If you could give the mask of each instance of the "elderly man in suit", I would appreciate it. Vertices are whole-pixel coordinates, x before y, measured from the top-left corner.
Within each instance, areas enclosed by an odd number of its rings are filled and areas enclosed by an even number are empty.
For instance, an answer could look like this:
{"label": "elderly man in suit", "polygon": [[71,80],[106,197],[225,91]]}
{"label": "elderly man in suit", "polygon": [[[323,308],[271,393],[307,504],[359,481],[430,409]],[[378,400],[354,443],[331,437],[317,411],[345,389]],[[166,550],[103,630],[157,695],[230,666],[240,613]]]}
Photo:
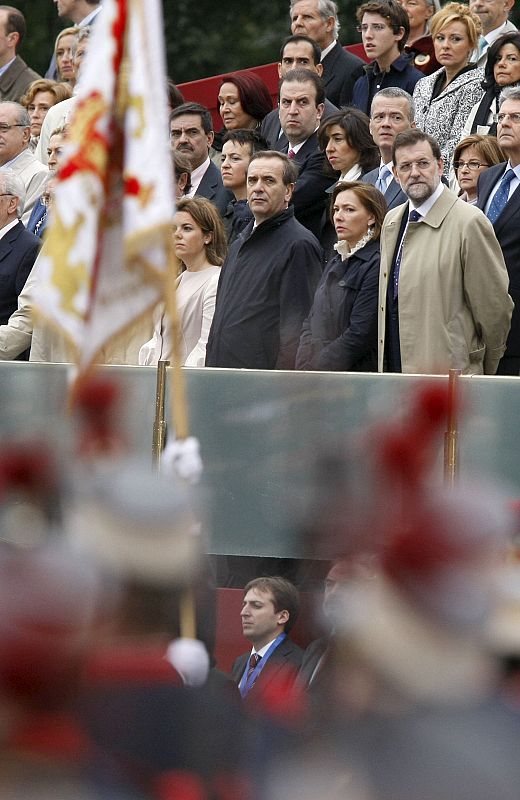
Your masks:
{"label": "elderly man in suit", "polygon": [[211,115],[208,109],[197,103],[184,103],[172,111],[170,115],[170,136],[172,149],[184,153],[190,161],[192,169],[191,178],[191,188],[187,195],[191,197],[197,195],[205,197],[214,203],[221,214],[225,213],[228,204],[233,197],[232,193],[224,188],[221,175],[219,170],[209,157],[209,151],[214,139],[214,133]]}
{"label": "elderly man in suit", "polygon": [[[320,61],[321,55],[321,49],[315,41],[307,36],[301,34],[287,37],[282,46],[280,53],[280,60],[278,64],[278,74],[281,80],[291,69],[308,69],[321,77],[323,73],[323,65]],[[281,128],[279,109],[275,108],[266,115],[261,125],[261,133],[267,141],[270,147],[274,147],[277,143],[287,145],[287,138]],[[323,119],[337,111],[337,107],[325,97]]]}
{"label": "elderly man in suit", "polygon": [[35,71],[28,67],[26,63],[17,55],[17,51],[26,33],[26,25],[24,16],[20,11],[10,6],[4,5],[0,7],[0,100],[19,102],[32,82],[40,77]]}
{"label": "elderly man in suit", "polygon": [[513,305],[507,291],[508,277],[503,257],[491,224],[479,210],[462,201],[441,182],[443,163],[437,141],[416,128],[397,135],[393,149],[394,171],[409,201],[391,211],[386,216],[381,235],[381,259],[379,293],[378,371],[445,374],[451,367],[461,369],[464,374],[494,374],[505,349]]}
{"label": "elderly man in suit", "polygon": [[370,132],[375,143],[378,147],[381,155],[381,161],[380,166],[362,176],[360,181],[374,185],[384,196],[389,210],[405,202],[407,198],[393,173],[392,149],[396,136],[400,133],[415,127],[414,116],[415,112],[413,98],[409,93],[398,87],[389,87],[380,91],[374,96],[371,107],[370,124]]}
{"label": "elderly man in suit", "polygon": [[291,24],[291,30],[293,34],[303,34],[314,40],[321,49],[321,62],[323,69],[322,77],[324,82],[326,95],[329,101],[339,108],[351,104],[354,83],[363,73],[364,62],[356,56],[344,50],[338,39],[339,30],[338,7],[336,3],[331,0],[291,0],[290,8]]}
{"label": "elderly man in suit", "polygon": [[22,222],[27,224],[34,206],[41,194],[48,175],[48,168],[41,163],[34,155],[29,148],[30,134],[30,122],[27,110],[17,103],[11,102],[1,102],[0,107],[0,167],[8,167],[19,176],[25,188],[25,201]]}
{"label": "elderly man in suit", "polygon": [[39,250],[41,242],[37,237],[25,230],[20,220],[25,198],[25,189],[21,179],[11,170],[3,168],[0,172],[0,325],[5,325],[11,315],[17,307],[18,296],[22,290],[30,273]]}
{"label": "elderly man in suit", "polygon": [[509,275],[510,294],[515,304],[506,351],[498,367],[497,374],[510,375],[519,375],[520,371],[520,194],[519,188],[520,180],[520,87],[507,87],[501,94],[499,100],[499,111],[497,115],[497,135],[498,141],[508,160],[483,172],[479,178],[477,207],[484,211],[491,222],[502,251]]}
{"label": "elderly man in suit", "polygon": [[288,142],[284,147],[279,140],[273,149],[286,153],[297,164],[299,171],[295,189],[292,199],[296,219],[311,231],[319,240],[322,232],[322,220],[327,200],[326,189],[336,181],[334,175],[326,170],[326,155],[320,151],[316,132],[323,114],[325,98],[323,84],[318,75],[305,69],[295,69],[288,72],[283,78],[280,85],[279,100],[281,126]]}
{"label": "elderly man in suit", "polygon": [[472,54],[471,61],[476,62],[478,66],[485,67],[489,46],[492,44],[502,35],[517,30],[516,26],[507,18],[514,5],[515,0],[469,0],[469,8],[480,18],[482,25],[482,35],[480,39],[478,50]]}
{"label": "elderly man in suit", "polygon": [[242,697],[252,696],[278,678],[295,678],[302,661],[303,651],[287,637],[295,622],[299,608],[299,596],[296,587],[284,578],[275,576],[254,579],[246,585],[241,613],[243,634],[252,644],[251,650],[238,657],[232,668],[232,676],[238,685]]}

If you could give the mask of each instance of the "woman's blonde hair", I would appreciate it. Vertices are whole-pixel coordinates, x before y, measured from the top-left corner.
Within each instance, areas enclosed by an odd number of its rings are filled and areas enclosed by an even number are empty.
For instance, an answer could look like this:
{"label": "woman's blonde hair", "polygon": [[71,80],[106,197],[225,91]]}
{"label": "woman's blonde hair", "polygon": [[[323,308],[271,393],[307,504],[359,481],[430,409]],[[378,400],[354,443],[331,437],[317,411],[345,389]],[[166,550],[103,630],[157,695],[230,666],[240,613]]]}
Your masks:
{"label": "woman's blonde hair", "polygon": [[461,3],[453,2],[448,3],[432,17],[429,23],[429,27],[433,38],[447,25],[453,22],[461,22],[465,25],[470,45],[472,49],[476,49],[482,29],[481,21],[478,16],[471,11],[468,6]]}

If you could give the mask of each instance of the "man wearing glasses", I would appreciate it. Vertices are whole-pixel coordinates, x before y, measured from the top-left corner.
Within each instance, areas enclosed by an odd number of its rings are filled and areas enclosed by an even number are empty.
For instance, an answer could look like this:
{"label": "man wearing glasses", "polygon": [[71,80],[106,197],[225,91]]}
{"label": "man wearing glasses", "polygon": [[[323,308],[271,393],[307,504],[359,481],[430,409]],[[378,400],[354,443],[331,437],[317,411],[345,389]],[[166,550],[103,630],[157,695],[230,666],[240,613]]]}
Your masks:
{"label": "man wearing glasses", "polygon": [[365,68],[365,74],[358,79],[354,86],[352,104],[369,115],[373,96],[383,88],[395,86],[403,89],[411,95],[416,83],[424,75],[412,65],[411,57],[403,54],[404,47],[410,31],[408,15],[400,5],[392,0],[385,2],[375,0],[362,4],[355,14],[359,23],[358,30],[361,34],[366,55],[372,60]]}
{"label": "man wearing glasses", "polygon": [[443,163],[437,141],[416,128],[397,135],[393,149],[394,173],[409,201],[387,213],[381,235],[381,260],[379,293],[378,371],[432,374],[446,374],[450,368],[461,369],[463,374],[494,374],[505,349],[513,305],[508,293],[508,277],[502,253],[490,222],[478,209],[462,201],[441,182]]}
{"label": "man wearing glasses", "polygon": [[11,102],[0,102],[0,168],[8,167],[20,178],[25,188],[26,195],[22,221],[26,225],[35,203],[42,193],[49,169],[39,161],[29,149],[30,133],[30,122],[27,110],[17,103]]}
{"label": "man wearing glasses", "polygon": [[509,275],[511,296],[515,304],[506,351],[498,367],[497,374],[508,375],[519,375],[520,371],[520,193],[518,188],[520,183],[520,87],[508,87],[503,90],[499,98],[499,110],[496,116],[498,143],[509,160],[484,171],[479,178],[477,207],[482,209],[493,225],[494,231],[500,245]]}

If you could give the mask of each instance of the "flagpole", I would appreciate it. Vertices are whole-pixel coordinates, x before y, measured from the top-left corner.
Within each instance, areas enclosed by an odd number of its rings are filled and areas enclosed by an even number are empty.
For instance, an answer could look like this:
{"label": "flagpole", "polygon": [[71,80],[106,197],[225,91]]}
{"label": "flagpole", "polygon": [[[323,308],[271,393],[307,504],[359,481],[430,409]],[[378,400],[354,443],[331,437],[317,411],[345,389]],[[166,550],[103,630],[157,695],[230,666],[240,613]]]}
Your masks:
{"label": "flagpole", "polygon": [[167,425],[165,417],[165,409],[166,376],[167,374],[166,369],[169,365],[169,361],[160,360],[157,365],[156,387],[155,408],[155,416],[153,428],[152,457],[152,463],[157,472],[159,469],[160,456],[164,447],[166,435]]}
{"label": "flagpole", "polygon": [[448,412],[447,429],[444,436],[444,481],[446,485],[452,488],[455,484],[458,474],[459,463],[458,462],[458,437],[459,377],[461,374],[461,369],[450,369],[448,380]]}

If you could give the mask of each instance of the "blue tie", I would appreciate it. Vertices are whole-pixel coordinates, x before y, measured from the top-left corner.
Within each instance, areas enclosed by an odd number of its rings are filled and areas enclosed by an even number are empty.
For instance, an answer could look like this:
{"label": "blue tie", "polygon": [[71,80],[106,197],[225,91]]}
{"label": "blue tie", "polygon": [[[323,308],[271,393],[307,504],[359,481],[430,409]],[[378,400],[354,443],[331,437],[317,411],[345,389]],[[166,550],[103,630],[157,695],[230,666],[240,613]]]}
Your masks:
{"label": "blue tie", "polygon": [[496,192],[489,207],[487,214],[488,219],[494,224],[504,209],[508,201],[510,182],[515,176],[513,169],[508,169],[503,176]]}
{"label": "blue tie", "polygon": [[[397,299],[398,294],[399,274],[404,242],[405,237],[408,226],[407,225],[403,233],[395,263],[394,270],[394,281],[393,294],[394,300]],[[409,214],[408,223],[416,223],[420,221],[422,217],[420,213],[413,209]]]}
{"label": "blue tie", "polygon": [[387,188],[387,183],[388,179],[391,175],[391,171],[385,163],[380,169],[378,178],[375,184],[375,188],[377,188],[380,192],[384,194]]}

